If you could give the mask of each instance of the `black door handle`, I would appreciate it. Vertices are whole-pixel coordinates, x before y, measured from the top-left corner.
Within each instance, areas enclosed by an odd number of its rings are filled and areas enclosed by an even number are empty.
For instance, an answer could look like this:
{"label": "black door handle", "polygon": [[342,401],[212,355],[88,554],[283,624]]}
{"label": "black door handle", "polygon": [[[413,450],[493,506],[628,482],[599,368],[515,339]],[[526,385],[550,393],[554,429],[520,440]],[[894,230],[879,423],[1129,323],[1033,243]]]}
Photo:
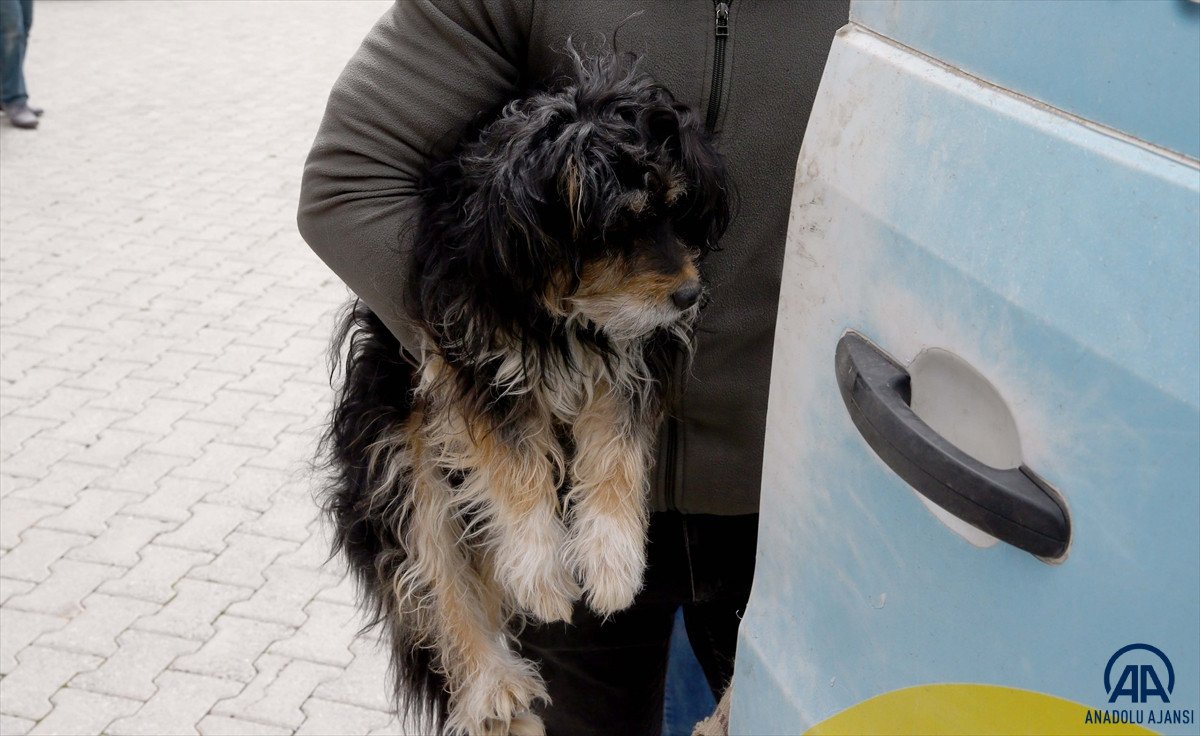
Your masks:
{"label": "black door handle", "polygon": [[923,421],[910,409],[911,387],[909,374],[902,366],[858,333],[846,332],[836,347],[836,370],[840,392],[854,424],[878,456],[905,481],[929,500],[975,527],[1007,543],[1041,557],[1055,559],[1063,556],[1069,544],[1071,531],[1069,516],[1060,495],[1028,468],[998,469],[985,465],[954,446]]}

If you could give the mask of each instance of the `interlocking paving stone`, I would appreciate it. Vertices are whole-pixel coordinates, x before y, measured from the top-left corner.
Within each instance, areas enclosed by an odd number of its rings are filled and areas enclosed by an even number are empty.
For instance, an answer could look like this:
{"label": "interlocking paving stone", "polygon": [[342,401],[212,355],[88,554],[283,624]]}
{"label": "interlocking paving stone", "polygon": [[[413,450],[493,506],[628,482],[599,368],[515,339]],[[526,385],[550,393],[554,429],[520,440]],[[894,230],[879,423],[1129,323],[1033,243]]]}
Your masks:
{"label": "interlocking paving stone", "polygon": [[119,576],[126,571],[122,568],[67,559],[53,563],[51,575],[28,593],[14,597],[5,604],[7,608],[65,617],[73,617],[83,612],[82,601],[105,581]]}
{"label": "interlocking paving stone", "polygon": [[0,674],[7,675],[17,667],[17,654],[41,635],[64,627],[68,622],[67,618],[34,612],[3,608],[0,612],[0,627],[4,634],[0,638]]}
{"label": "interlocking paving stone", "polygon": [[268,653],[260,656],[254,661],[255,676],[241,691],[236,697],[226,699],[216,704],[211,712],[217,714],[235,715],[243,712],[250,706],[266,698],[268,689],[275,681],[284,668],[292,662],[286,657]]}
{"label": "interlocking paving stone", "polygon": [[243,720],[226,716],[208,715],[198,723],[198,730],[204,736],[289,736],[294,733],[292,729],[275,726]]}
{"label": "interlocking paving stone", "polygon": [[344,730],[363,733],[387,726],[393,718],[390,714],[380,711],[363,708],[356,706],[313,698],[306,702],[303,709],[307,717],[302,726],[296,732],[297,736],[319,736]]}
{"label": "interlocking paving stone", "polygon": [[[269,410],[260,408],[248,416],[246,420],[224,435],[223,439],[231,444],[241,445],[271,450],[276,446],[278,436],[291,429],[304,429],[302,424],[306,418],[303,414]],[[250,462],[251,467],[259,463],[262,455]]]}
{"label": "interlocking paving stone", "polygon": [[[401,734],[387,697],[386,661],[371,637],[355,638],[362,621],[340,561],[327,564],[328,537],[315,504],[311,460],[331,399],[324,355],[335,312],[349,294],[295,233],[295,211],[302,166],[334,79],[389,0],[277,3],[254,0],[217,6],[199,1],[40,3],[26,63],[35,98],[49,110],[37,132],[17,131],[0,119],[0,461],[0,733]],[[112,96],[112,88],[137,89],[138,95]]]}
{"label": "interlocking paving stone", "polygon": [[[101,434],[121,420],[131,416],[128,412],[112,409],[84,406],[73,413],[69,421],[65,421],[46,433],[50,438],[87,445],[97,442]],[[102,471],[94,469],[97,474]]]}
{"label": "interlocking paving stone", "polygon": [[66,554],[67,558],[104,564],[112,566],[133,567],[139,563],[141,558],[140,553],[155,537],[174,527],[170,523],[132,516],[116,515],[108,522],[106,530],[93,541],[81,547],[73,548]]}
{"label": "interlocking paving stone", "polygon": [[21,543],[4,556],[3,574],[7,577],[40,583],[51,576],[51,565],[58,561],[68,550],[89,543],[92,538],[86,535],[36,528],[30,528],[21,535]]}
{"label": "interlocking paving stone", "polygon": [[50,696],[78,673],[95,668],[102,660],[97,657],[56,650],[34,645],[25,648],[18,656],[17,666],[0,681],[3,686],[3,713],[39,721],[52,710]]}
{"label": "interlocking paving stone", "polygon": [[[306,719],[301,707],[318,685],[339,676],[342,668],[298,660],[292,661],[284,660],[282,668],[273,674],[269,683],[253,690],[249,687],[237,698],[217,704],[213,712],[255,721],[294,728],[300,726]],[[260,671],[259,675],[268,674]]]}
{"label": "interlocking paving stone", "polygon": [[[18,450],[5,460],[4,471],[11,475],[39,479],[46,478],[58,461],[85,450],[83,445],[51,438],[45,434],[39,434],[21,443]],[[50,427],[58,424],[49,420],[30,420],[28,421],[48,422]],[[8,425],[15,419],[9,416],[3,424]]]}
{"label": "interlocking paving stone", "polygon": [[110,694],[143,701],[149,700],[157,690],[154,680],[178,657],[196,650],[202,645],[196,641],[131,629],[124,632],[118,639],[119,650],[109,657],[94,671],[82,673],[71,680],[69,686],[96,692]]}
{"label": "interlocking paving stone", "polygon": [[[21,416],[47,419],[61,422],[72,420],[77,412],[88,402],[103,395],[101,391],[81,389],[61,386],[47,393],[38,402],[20,411]],[[69,345],[77,339],[70,329],[64,330],[60,328],[66,335],[54,334],[57,338],[65,340]],[[44,342],[38,345],[40,349],[46,347]]]}
{"label": "interlocking paving stone", "polygon": [[[107,394],[103,398],[95,400],[91,405],[133,413],[141,411],[150,399],[172,389],[172,383],[165,381],[153,381],[127,377],[117,383],[116,389]],[[125,432],[127,436],[121,437],[122,446],[117,446],[117,440],[112,441],[103,454],[97,453],[97,460],[102,461],[118,457],[121,449],[137,442],[138,438],[133,435],[142,434]],[[129,361],[129,365],[142,365],[141,363]],[[89,382],[88,385],[96,385]]]}
{"label": "interlocking paving stone", "polygon": [[192,517],[191,507],[208,494],[216,494],[223,488],[222,484],[215,482],[169,475],[158,481],[156,490],[139,502],[123,508],[122,513],[173,522],[186,522]]}
{"label": "interlocking paving stone", "polygon": [[285,552],[297,549],[297,543],[255,535],[235,532],[226,537],[227,547],[210,564],[194,568],[187,574],[191,578],[253,588],[258,588],[267,582],[262,572]]}
{"label": "interlocking paving stone", "polygon": [[314,426],[281,432],[278,436],[276,442],[269,452],[253,459],[247,465],[272,468],[295,472],[302,468],[311,460],[319,434]]}
{"label": "interlocking paving stone", "polygon": [[219,436],[223,436],[228,430],[221,425],[187,419],[181,419],[173,425],[171,431],[144,448],[149,451],[198,459],[203,453],[203,449],[209,443]]}
{"label": "interlocking paving stone", "polygon": [[65,510],[56,515],[43,520],[37,525],[41,528],[98,536],[106,532],[106,521],[123,507],[139,499],[139,495],[134,493],[97,489],[80,490],[77,501]]}
{"label": "interlocking paving stone", "polygon": [[243,524],[238,530],[265,536],[299,542],[305,542],[310,537],[309,526],[318,516],[318,512],[307,490],[298,491],[286,487],[273,497],[271,507],[260,516]]}
{"label": "interlocking paving stone", "polygon": [[7,550],[16,546],[20,540],[20,535],[42,518],[61,512],[61,508],[55,506],[17,498],[9,501],[5,504],[4,513],[0,520],[0,549]]}
{"label": "interlocking paving stone", "polygon": [[111,489],[136,489],[143,494],[155,489],[159,480],[175,469],[188,464],[188,458],[169,454],[153,452],[143,446],[139,448],[128,457],[124,465],[118,470],[97,480],[95,486]]}
{"label": "interlocking paving stone", "polygon": [[402,723],[398,718],[394,717],[385,725],[374,729],[368,732],[368,736],[410,736],[427,732],[427,730],[420,728],[416,725]]}
{"label": "interlocking paving stone", "polygon": [[192,506],[192,517],[175,531],[162,535],[155,540],[157,544],[201,551],[217,554],[224,550],[226,546],[225,538],[240,524],[256,517],[258,513],[240,508],[201,502]]}
{"label": "interlocking paving stone", "polygon": [[308,537],[297,549],[276,559],[279,565],[290,567],[299,567],[312,570],[319,570],[323,569],[329,572],[335,572],[341,563],[340,559],[334,560],[330,559],[331,542],[322,518],[318,518],[309,523],[308,530]]}
{"label": "interlocking paving stone", "polygon": [[128,598],[92,593],[83,602],[83,613],[73,618],[67,626],[42,636],[35,642],[39,645],[107,658],[115,653],[118,647],[116,639],[135,620],[156,610],[158,606],[154,603]]}
{"label": "interlocking paving stone", "polygon": [[217,633],[211,623],[234,602],[249,597],[254,591],[246,588],[184,578],[175,584],[176,594],[169,603],[152,616],[140,619],[133,624],[134,628],[202,641],[207,641]]}
{"label": "interlocking paving stone", "polygon": [[34,480],[27,478],[21,478],[5,474],[0,471],[0,498],[6,498],[10,496],[17,497],[17,492],[34,484]]}
{"label": "interlocking paving stone", "polygon": [[28,481],[26,486],[14,492],[16,497],[67,507],[76,502],[79,493],[108,472],[100,467],[69,462],[62,462],[49,469],[49,473],[36,482]]}
{"label": "interlocking paving stone", "polygon": [[[84,373],[73,376],[66,381],[66,385],[85,388],[92,388],[109,392],[113,392],[115,387],[124,391],[126,387],[125,380],[127,376],[138,369],[144,367],[144,364],[124,360],[118,351],[116,354],[109,354],[93,365]],[[122,400],[119,406],[132,406],[132,413],[140,410],[141,406],[140,402],[133,401],[132,396],[127,400]],[[125,399],[124,393],[120,398]]]}
{"label": "interlocking paving stone", "polygon": [[182,672],[166,671],[156,681],[157,691],[134,716],[119,719],[110,724],[108,732],[117,736],[161,736],[165,734],[199,734],[194,725],[202,719],[217,701],[238,692],[242,687],[240,683],[206,676]]}
{"label": "interlocking paving stone", "polygon": [[51,697],[54,709],[30,731],[30,735],[51,734],[99,734],[113,720],[136,713],[143,705],[142,701],[69,688],[64,688]]}
{"label": "interlocking paving stone", "polygon": [[325,602],[338,604],[348,606],[357,606],[357,599],[356,585],[352,577],[346,576],[336,586],[325,589],[316,596],[315,600]]}
{"label": "interlocking paving stone", "polygon": [[269,510],[272,506],[273,493],[289,481],[288,474],[281,471],[258,467],[242,467],[237,471],[235,480],[228,484],[219,492],[206,497],[207,502],[216,504],[236,506],[261,512]]}
{"label": "interlocking paving stone", "polygon": [[176,472],[179,476],[218,481],[224,483],[230,483],[235,480],[237,471],[249,461],[266,453],[262,449],[223,442],[218,439],[205,446],[202,455],[191,464],[181,468]]}
{"label": "interlocking paving stone", "polygon": [[118,579],[108,581],[101,585],[99,592],[151,601],[164,605],[177,595],[175,585],[194,567],[206,564],[214,558],[211,554],[192,550],[149,544],[141,549],[141,561]]}
{"label": "interlocking paving stone", "polygon": [[307,616],[304,612],[305,606],[323,589],[337,584],[340,576],[328,572],[280,566],[273,566],[265,571],[267,582],[255,591],[253,597],[230,606],[229,614],[297,627],[305,623]]}
{"label": "interlocking paving stone", "polygon": [[0,606],[13,596],[23,594],[35,587],[32,582],[0,577]]}
{"label": "interlocking paving stone", "polygon": [[391,705],[388,689],[388,663],[381,644],[369,637],[360,637],[351,644],[351,651],[355,653],[355,658],[345,670],[342,677],[322,684],[314,693],[314,697],[332,701],[357,705],[364,708],[383,711],[390,709]]}
{"label": "interlocking paving stone", "polygon": [[354,607],[313,600],[305,609],[308,619],[290,638],[278,641],[269,648],[270,653],[286,655],[293,658],[334,665],[344,669],[355,658],[349,647],[361,628],[362,621],[358,610]]}
{"label": "interlocking paving stone", "polygon": [[7,736],[21,736],[26,733],[35,725],[35,721],[29,719],[21,718],[4,714],[0,714],[0,734]]}
{"label": "interlocking paving stone", "polygon": [[216,635],[208,638],[201,649],[193,654],[181,657],[172,665],[173,669],[246,682],[252,680],[256,672],[252,663],[273,642],[288,636],[294,631],[288,626],[222,614],[215,622]]}
{"label": "interlocking paving stone", "polygon": [[[162,435],[168,433],[175,422],[204,405],[198,403],[160,398],[149,399],[139,412],[114,424],[115,428],[155,435]],[[170,380],[159,377],[160,381]]]}

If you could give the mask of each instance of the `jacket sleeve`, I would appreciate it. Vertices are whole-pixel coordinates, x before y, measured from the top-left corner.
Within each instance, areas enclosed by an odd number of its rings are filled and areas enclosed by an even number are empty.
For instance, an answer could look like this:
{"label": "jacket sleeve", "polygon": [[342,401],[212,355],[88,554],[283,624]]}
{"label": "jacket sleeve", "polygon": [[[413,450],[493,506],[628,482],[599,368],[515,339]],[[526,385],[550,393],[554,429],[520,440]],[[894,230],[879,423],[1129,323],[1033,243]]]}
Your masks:
{"label": "jacket sleeve", "polygon": [[417,186],[431,159],[451,147],[464,127],[480,112],[513,97],[517,89],[526,54],[531,0],[398,0],[375,25],[334,85],[315,141],[304,168],[297,223],[304,240],[387,325],[406,346],[416,345],[404,315],[402,295],[411,248]]}

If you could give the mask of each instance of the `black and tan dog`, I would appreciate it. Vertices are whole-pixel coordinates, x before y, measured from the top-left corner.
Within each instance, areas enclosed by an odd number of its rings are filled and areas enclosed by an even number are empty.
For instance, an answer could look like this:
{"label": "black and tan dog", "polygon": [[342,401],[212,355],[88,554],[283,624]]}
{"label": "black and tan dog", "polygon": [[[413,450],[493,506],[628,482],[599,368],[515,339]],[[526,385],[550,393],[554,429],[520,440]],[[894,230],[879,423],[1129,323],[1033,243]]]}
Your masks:
{"label": "black and tan dog", "polygon": [[390,639],[397,700],[405,710],[454,733],[541,734],[543,724],[530,708],[547,694],[534,664],[514,654],[511,637],[522,617],[543,622],[568,620],[579,597],[604,616],[629,606],[642,583],[645,561],[646,499],[657,431],[671,383],[688,353],[702,292],[696,260],[715,245],[730,218],[724,169],[695,115],[623,57],[583,58],[571,52],[573,75],[545,91],[514,101],[460,144],[451,158],[433,167],[422,197],[406,305],[421,339],[411,363],[381,321],[361,304],[351,308],[335,343],[345,369],[325,447],[333,474],[326,502],[336,529],[336,545],[357,575],[365,602]]}

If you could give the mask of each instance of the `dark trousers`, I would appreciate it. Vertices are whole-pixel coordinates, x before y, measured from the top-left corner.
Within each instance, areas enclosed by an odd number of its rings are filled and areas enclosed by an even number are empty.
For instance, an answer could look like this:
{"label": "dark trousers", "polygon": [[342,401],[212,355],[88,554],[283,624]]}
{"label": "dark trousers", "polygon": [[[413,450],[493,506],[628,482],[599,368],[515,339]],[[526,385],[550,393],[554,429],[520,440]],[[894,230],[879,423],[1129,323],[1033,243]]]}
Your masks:
{"label": "dark trousers", "polygon": [[602,621],[581,602],[575,609],[571,624],[527,625],[520,638],[523,655],[538,661],[553,703],[542,712],[549,736],[621,735],[626,736],[657,736],[661,731],[668,648],[675,611],[682,605],[688,636],[713,692],[718,699],[732,676],[737,631],[749,594],[754,565],[758,515],[727,517],[658,513],[651,518],[645,586],[630,608]]}

